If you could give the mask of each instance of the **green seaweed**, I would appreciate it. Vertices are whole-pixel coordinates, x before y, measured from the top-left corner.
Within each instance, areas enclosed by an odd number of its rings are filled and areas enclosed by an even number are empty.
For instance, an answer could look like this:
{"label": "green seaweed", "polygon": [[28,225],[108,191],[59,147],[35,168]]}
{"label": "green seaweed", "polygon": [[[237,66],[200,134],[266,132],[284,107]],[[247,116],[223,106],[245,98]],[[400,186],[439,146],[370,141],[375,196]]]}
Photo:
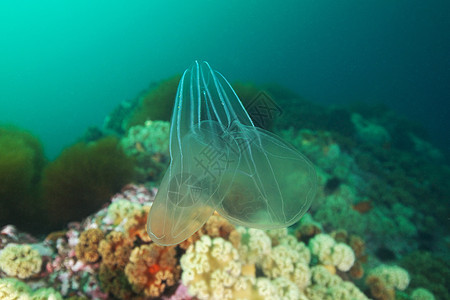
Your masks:
{"label": "green seaweed", "polygon": [[48,212],[49,222],[52,227],[61,226],[67,222],[80,220],[101,207],[110,197],[133,179],[134,171],[134,162],[126,156],[124,152],[118,144],[118,140],[113,137],[107,137],[96,142],[87,144],[83,142],[78,143],[64,150],[59,157],[44,169],[42,184],[44,201]]}
{"label": "green seaweed", "polygon": [[162,81],[155,87],[150,89],[140,97],[139,104],[133,112],[128,120],[125,121],[127,128],[137,125],[143,125],[148,120],[154,120],[169,121],[172,109],[173,100],[176,94],[178,83],[180,79],[181,75],[176,75]]}
{"label": "green seaweed", "polygon": [[42,145],[40,141],[29,132],[10,125],[4,125],[0,127],[0,226],[7,224],[14,224],[25,230],[36,232],[35,225],[39,223],[40,217],[41,207],[37,196],[39,192],[39,185],[42,168],[46,162]]}

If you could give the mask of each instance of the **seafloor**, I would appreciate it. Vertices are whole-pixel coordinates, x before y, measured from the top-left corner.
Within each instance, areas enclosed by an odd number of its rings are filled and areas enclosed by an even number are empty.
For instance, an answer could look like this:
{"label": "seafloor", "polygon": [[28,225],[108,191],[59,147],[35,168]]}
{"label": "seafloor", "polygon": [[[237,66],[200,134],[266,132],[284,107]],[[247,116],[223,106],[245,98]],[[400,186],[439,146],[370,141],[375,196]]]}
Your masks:
{"label": "seafloor", "polygon": [[179,76],[151,86],[136,98],[121,104],[107,117],[103,128],[90,128],[81,141],[65,150],[53,163],[45,161],[38,140],[25,131],[9,126],[0,126],[0,299],[337,299],[450,299],[449,230],[449,157],[430,142],[425,131],[418,125],[397,115],[383,105],[352,104],[345,107],[324,107],[309,102],[277,85],[258,86],[248,83],[235,83],[234,87],[255,122],[289,142],[314,163],[318,178],[318,193],[308,213],[296,224],[287,229],[265,231],[235,226],[219,215],[213,215],[197,233],[177,246],[163,247],[153,243],[146,232],[146,220],[160,180],[169,162],[169,120]]}

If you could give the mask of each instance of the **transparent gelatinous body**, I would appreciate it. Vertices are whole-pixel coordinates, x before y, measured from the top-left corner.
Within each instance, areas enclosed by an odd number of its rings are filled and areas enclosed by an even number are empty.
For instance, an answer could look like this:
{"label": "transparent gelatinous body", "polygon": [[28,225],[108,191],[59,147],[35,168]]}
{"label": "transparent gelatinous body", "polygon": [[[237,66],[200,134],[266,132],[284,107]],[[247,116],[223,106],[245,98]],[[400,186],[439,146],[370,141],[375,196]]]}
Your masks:
{"label": "transparent gelatinous body", "polygon": [[172,245],[177,244],[188,238],[200,228],[215,210],[234,224],[263,229],[269,229],[285,227],[297,222],[308,209],[315,195],[316,189],[316,176],[313,165],[300,153],[275,135],[265,130],[255,127],[239,99],[225,78],[219,73],[211,69],[207,62],[196,62],[185,71],[179,84],[170,128],[170,147],[171,163],[162,181],[150,212],[147,224],[148,233],[154,242],[163,245]]}

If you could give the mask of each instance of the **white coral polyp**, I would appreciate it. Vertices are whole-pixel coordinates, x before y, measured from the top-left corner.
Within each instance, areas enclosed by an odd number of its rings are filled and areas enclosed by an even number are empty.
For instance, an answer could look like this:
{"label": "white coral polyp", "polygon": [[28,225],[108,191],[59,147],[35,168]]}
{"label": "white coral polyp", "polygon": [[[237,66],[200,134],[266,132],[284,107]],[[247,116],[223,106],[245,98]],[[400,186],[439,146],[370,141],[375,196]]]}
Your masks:
{"label": "white coral polyp", "polygon": [[332,258],[333,266],[334,264],[338,270],[345,272],[350,270],[350,269],[353,265],[355,261],[355,256],[353,251],[350,246],[347,245],[343,243],[337,243],[333,248],[332,254]]}
{"label": "white coral polyp", "polygon": [[343,243],[336,243],[334,239],[330,236],[326,234],[319,234],[309,241],[309,247],[312,254],[316,256],[321,264],[328,265],[332,265],[341,271],[345,272],[349,270],[353,265],[355,261],[355,256],[353,250],[347,245]]}

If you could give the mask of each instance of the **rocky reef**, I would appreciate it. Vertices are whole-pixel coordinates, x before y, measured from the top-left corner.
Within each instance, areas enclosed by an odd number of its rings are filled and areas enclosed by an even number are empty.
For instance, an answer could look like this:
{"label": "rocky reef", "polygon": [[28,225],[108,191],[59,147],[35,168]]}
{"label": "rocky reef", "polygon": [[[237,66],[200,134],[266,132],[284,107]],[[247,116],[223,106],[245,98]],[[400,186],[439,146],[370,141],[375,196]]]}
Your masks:
{"label": "rocky reef", "polygon": [[[118,114],[117,110],[108,117],[99,137],[114,133],[118,138],[116,144],[134,164],[135,180],[108,200],[98,202],[100,209],[65,225],[58,231],[34,236],[22,231],[20,224],[3,224],[0,233],[0,299],[305,299],[386,299],[449,299],[450,273],[449,257],[450,239],[448,222],[450,189],[446,183],[450,173],[447,155],[432,145],[421,128],[399,117],[385,107],[360,105],[338,108],[325,108],[309,102],[275,85],[257,87],[240,84],[236,92],[257,97],[246,101],[247,109],[265,120],[269,128],[303,153],[315,164],[319,183],[318,194],[308,213],[295,225],[284,229],[266,231],[236,226],[215,213],[193,236],[176,246],[162,247],[152,242],[146,231],[146,220],[156,193],[159,181],[170,160],[166,107],[176,85],[168,84],[172,79],[146,91]],[[76,204],[77,186],[71,189],[70,202]],[[153,114],[151,103],[159,103]],[[0,149],[0,163],[5,152]],[[90,189],[96,190],[91,178]],[[269,114],[274,107],[278,113]],[[79,191],[87,191],[86,184]]]}

